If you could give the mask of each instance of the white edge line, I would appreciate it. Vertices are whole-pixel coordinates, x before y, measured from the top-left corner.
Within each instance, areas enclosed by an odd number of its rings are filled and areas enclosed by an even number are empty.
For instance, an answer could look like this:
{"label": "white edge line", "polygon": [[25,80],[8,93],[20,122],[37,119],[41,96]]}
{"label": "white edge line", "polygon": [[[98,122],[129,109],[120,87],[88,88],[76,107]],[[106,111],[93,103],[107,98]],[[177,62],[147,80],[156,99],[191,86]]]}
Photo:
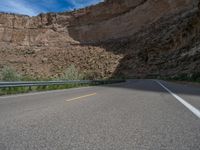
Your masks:
{"label": "white edge line", "polygon": [[195,115],[199,118],[200,118],[200,111],[189,103],[180,97],[176,94],[174,93],[166,87],[160,82],[156,80],[157,83],[161,86],[173,96],[187,108]]}
{"label": "white edge line", "polygon": [[48,91],[38,92],[30,93],[20,94],[12,95],[4,96],[0,96],[0,99],[13,98],[20,97],[29,96],[40,95],[44,94],[57,93],[66,91],[67,93],[67,91],[78,90],[89,88],[96,87],[94,86],[89,86],[87,87],[72,88],[68,89],[56,90]]}

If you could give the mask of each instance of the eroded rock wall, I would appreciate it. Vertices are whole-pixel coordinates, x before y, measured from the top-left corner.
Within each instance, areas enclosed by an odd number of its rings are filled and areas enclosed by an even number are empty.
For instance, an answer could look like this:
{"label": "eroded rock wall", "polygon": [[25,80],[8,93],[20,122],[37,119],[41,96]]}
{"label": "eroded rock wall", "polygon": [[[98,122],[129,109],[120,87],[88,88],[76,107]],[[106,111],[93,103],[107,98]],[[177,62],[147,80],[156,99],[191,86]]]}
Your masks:
{"label": "eroded rock wall", "polygon": [[[146,28],[135,34],[125,41],[119,42],[114,44],[110,43],[107,44],[108,47],[112,47],[113,51],[118,50],[122,51],[125,50],[124,54],[125,54],[124,58],[120,62],[120,64],[116,70],[115,74],[128,76],[131,77],[147,77],[151,78],[158,77],[176,77],[184,75],[190,77],[200,72],[200,14],[197,10],[188,13],[184,15],[176,16],[170,16],[167,18],[163,18],[154,23],[150,27]],[[122,49],[119,47],[125,47]]]}
{"label": "eroded rock wall", "polygon": [[[169,0],[129,0],[121,1],[123,0],[114,1],[111,0],[106,3],[88,9],[82,10],[84,13],[80,16],[76,15],[75,21],[72,21],[69,30],[72,37],[77,40],[83,42],[89,42],[87,43],[93,42],[106,41],[116,39],[122,39],[130,36],[134,34],[140,30],[150,25],[158,20],[162,17],[167,16],[185,11],[192,10],[195,6],[198,0],[173,0],[175,1]],[[106,7],[105,5],[106,4],[110,7]]]}
{"label": "eroded rock wall", "polygon": [[95,74],[97,78],[106,77],[104,76],[111,77],[113,73],[119,64],[119,61],[122,57],[122,55],[116,55],[113,53],[105,50],[105,49],[98,46],[81,45],[79,41],[76,41],[70,36],[68,31],[69,21],[73,16],[69,13],[63,14],[44,14],[34,17],[23,16],[12,14],[1,14],[0,17],[0,68],[3,68],[5,66],[10,66],[14,68],[19,72],[23,74],[28,76],[42,78],[57,77],[62,75],[66,68],[73,64],[79,69],[83,72],[88,73]]}

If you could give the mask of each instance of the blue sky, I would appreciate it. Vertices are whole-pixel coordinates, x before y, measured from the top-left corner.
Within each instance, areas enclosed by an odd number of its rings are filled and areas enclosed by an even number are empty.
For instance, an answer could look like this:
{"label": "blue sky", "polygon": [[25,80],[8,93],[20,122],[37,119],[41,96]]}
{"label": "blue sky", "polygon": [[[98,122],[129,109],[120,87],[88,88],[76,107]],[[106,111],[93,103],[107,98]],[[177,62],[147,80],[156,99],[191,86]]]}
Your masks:
{"label": "blue sky", "polygon": [[27,15],[32,16],[38,15],[39,13],[52,12],[61,12],[74,9],[75,8],[80,8],[94,4],[95,4],[100,2],[104,0],[0,0],[0,12],[9,12],[14,13],[23,14]]}

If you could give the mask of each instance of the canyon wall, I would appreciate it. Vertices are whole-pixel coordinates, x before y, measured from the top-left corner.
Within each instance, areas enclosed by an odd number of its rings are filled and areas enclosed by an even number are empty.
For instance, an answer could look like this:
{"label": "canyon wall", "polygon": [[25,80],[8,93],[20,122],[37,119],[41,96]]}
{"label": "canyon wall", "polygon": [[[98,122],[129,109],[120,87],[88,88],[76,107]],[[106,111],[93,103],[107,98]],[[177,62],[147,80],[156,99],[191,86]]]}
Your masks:
{"label": "canyon wall", "polygon": [[81,71],[93,74],[98,78],[117,76],[142,77],[157,77],[176,76],[180,74],[192,75],[193,73],[200,72],[200,41],[199,37],[200,29],[200,20],[199,15],[198,0],[107,0],[100,4],[71,12],[42,14],[35,17],[31,17],[13,14],[0,14],[0,69],[7,65],[15,68],[21,73],[29,76],[38,77],[54,77],[61,76],[65,69],[72,64],[76,65]]}
{"label": "canyon wall", "polygon": [[90,73],[95,75],[100,78],[100,77],[111,76],[114,71],[119,64],[119,60],[123,57],[120,55],[116,55],[111,52],[109,52],[99,46],[81,45],[79,41],[75,41],[69,34],[68,31],[69,21],[72,17],[71,13],[59,14],[55,14],[42,14],[35,17],[31,17],[12,14],[1,14],[0,17],[0,68],[3,68],[5,66],[11,66],[24,75],[33,77],[42,78],[47,78],[51,77],[53,78],[61,76],[68,67],[73,64],[84,73]]}
{"label": "canyon wall", "polygon": [[126,0],[124,1],[120,0],[116,1],[107,1],[107,3],[100,5],[95,6],[97,7],[81,10],[84,12],[80,15],[81,16],[77,15],[69,28],[70,34],[73,38],[79,41],[84,42],[93,42],[106,41],[116,39],[122,39],[130,36],[142,29],[150,25],[158,20],[162,17],[166,17],[171,15],[175,15],[177,13],[193,10],[198,0],[173,0],[175,1],[169,0]]}

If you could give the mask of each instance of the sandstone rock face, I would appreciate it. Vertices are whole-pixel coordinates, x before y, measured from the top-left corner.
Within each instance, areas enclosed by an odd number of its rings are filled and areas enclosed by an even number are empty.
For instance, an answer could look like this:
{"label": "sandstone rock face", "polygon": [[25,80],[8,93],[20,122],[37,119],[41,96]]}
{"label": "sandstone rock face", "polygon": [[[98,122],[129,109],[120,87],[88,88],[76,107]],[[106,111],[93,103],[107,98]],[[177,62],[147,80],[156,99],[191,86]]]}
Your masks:
{"label": "sandstone rock face", "polygon": [[108,1],[108,5],[111,7],[107,7],[103,5],[97,5],[96,8],[86,9],[84,14],[75,18],[77,19],[72,23],[72,27],[69,28],[71,32],[71,36],[76,39],[82,42],[92,42],[105,41],[122,38],[128,37],[132,35],[142,29],[148,26],[162,17],[177,13],[183,11],[185,11],[193,9],[195,4],[195,0],[173,0],[175,1],[169,0],[125,0],[124,2],[121,0],[116,1]]}
{"label": "sandstone rock face", "polygon": [[62,74],[66,68],[73,64],[83,72],[90,72],[98,75],[97,77],[111,76],[114,71],[119,64],[119,61],[122,57],[122,55],[116,55],[111,52],[109,52],[104,49],[97,46],[85,46],[76,41],[70,36],[68,31],[69,21],[72,17],[69,13],[61,15],[57,14],[45,14],[35,17],[22,16],[11,14],[0,14],[0,65],[1,69],[4,65],[15,67],[19,72],[29,76],[42,78],[40,77],[56,77],[62,75]]}
{"label": "sandstone rock face", "polygon": [[123,76],[138,77],[173,76],[184,73],[190,75],[196,72],[200,72],[200,18],[198,4],[198,0],[108,0],[97,5],[71,12],[42,14],[35,17],[31,17],[12,14],[0,14],[0,68],[6,65],[16,68],[19,72],[29,76],[46,77],[53,77],[60,76],[69,65],[74,64],[83,72],[93,72],[99,77]]}

